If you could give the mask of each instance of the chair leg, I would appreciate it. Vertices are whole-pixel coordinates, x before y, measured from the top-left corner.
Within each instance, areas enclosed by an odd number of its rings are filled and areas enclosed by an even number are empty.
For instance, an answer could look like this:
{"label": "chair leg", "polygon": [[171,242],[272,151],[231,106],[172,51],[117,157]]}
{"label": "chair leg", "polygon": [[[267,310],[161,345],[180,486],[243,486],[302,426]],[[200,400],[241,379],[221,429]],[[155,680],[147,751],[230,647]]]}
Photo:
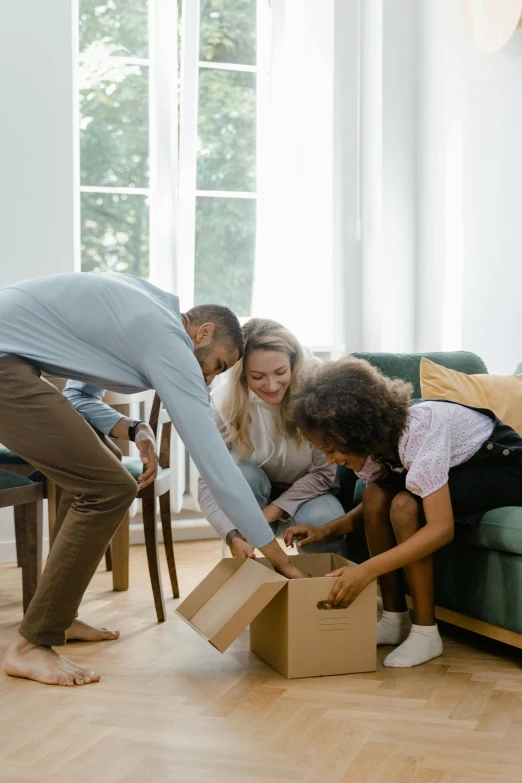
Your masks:
{"label": "chair leg", "polygon": [[161,578],[159,558],[157,529],[156,522],[156,508],[154,490],[154,485],[148,487],[141,493],[142,501],[142,509],[145,540],[148,564],[151,583],[154,599],[158,622],[164,622],[166,618],[165,606]]}
{"label": "chair leg", "polygon": [[105,557],[106,569],[108,572],[112,571],[112,559],[111,548],[110,544],[105,553]]}
{"label": "chair leg", "polygon": [[61,493],[61,488],[56,485],[51,480],[47,479],[47,484],[48,512],[49,534],[49,539],[52,543],[53,537],[54,525],[55,525],[58,507],[60,503]]}
{"label": "chair leg", "polygon": [[17,563],[18,567],[23,567],[23,530],[22,532],[19,516],[16,512],[17,507],[14,508],[15,534],[16,547]]}
{"label": "chair leg", "polygon": [[127,512],[120,525],[113,537],[111,544],[111,554],[113,581],[113,590],[118,591],[125,591],[129,589],[129,565],[130,543],[130,514]]}
{"label": "chair leg", "polygon": [[170,492],[167,492],[161,496],[159,501],[160,505],[160,514],[163,532],[163,537],[166,556],[168,565],[171,584],[174,599],[179,598],[179,589],[174,554],[172,534],[170,500]]}
{"label": "chair leg", "polygon": [[43,527],[43,504],[40,500],[34,502],[17,506],[14,509],[16,523],[19,527],[21,539],[23,540],[22,553],[23,608],[25,614],[33,597],[42,572],[42,549]]}

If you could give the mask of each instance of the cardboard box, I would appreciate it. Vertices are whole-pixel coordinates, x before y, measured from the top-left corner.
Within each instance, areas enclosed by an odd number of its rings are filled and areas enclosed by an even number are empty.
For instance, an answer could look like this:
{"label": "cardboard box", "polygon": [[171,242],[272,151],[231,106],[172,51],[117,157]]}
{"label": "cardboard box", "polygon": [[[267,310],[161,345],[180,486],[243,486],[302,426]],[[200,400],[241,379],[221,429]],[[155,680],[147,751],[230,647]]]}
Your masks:
{"label": "cardboard box", "polygon": [[350,607],[326,608],[324,604],[331,590],[333,580],[324,576],[336,568],[355,565],[339,556],[332,554],[295,555],[295,560],[299,567],[311,574],[311,579],[289,580],[275,572],[267,560],[224,558],[178,607],[177,614],[222,653],[250,623],[250,649],[263,660],[289,679],[315,676],[334,675],[374,671],[376,667],[376,582],[371,583]]}

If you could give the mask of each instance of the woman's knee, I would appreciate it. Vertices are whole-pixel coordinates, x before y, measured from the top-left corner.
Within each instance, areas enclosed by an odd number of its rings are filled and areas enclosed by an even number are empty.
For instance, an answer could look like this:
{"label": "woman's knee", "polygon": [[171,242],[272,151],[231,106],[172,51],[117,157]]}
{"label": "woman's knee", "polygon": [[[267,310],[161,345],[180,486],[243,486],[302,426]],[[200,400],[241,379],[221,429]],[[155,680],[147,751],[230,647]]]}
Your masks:
{"label": "woman's knee", "polygon": [[326,493],[303,503],[293,515],[294,520],[296,524],[302,524],[320,526],[327,524],[331,521],[338,518],[344,514],[343,507],[337,498],[332,494]]}
{"label": "woman's knee", "polygon": [[390,509],[390,518],[396,537],[401,539],[409,537],[415,533],[419,528],[421,524],[421,516],[419,503],[411,493],[406,491],[402,491],[393,498]]}
{"label": "woman's knee", "polygon": [[271,491],[271,483],[265,472],[258,466],[254,463],[248,460],[243,460],[238,463],[238,467],[259,502],[264,504],[268,503]]}

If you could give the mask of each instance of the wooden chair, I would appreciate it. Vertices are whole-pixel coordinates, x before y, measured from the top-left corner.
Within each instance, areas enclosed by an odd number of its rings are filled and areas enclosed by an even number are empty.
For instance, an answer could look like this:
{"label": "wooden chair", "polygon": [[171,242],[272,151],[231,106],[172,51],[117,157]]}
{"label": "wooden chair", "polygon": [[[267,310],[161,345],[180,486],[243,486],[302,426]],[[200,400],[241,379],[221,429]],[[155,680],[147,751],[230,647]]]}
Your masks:
{"label": "wooden chair", "polygon": [[31,465],[5,447],[0,445],[0,469],[27,478],[31,477],[36,482],[42,484],[43,499],[47,499],[48,505],[48,509],[49,529],[52,530],[56,517],[56,513],[59,501],[60,490],[55,484],[44,476]]}
{"label": "wooden chair", "polygon": [[[158,444],[159,468],[156,480],[150,485],[138,493],[137,497],[142,500],[142,512],[148,565],[158,622],[165,621],[166,615],[159,560],[156,509],[156,500],[158,498],[164,543],[173,597],[179,599],[179,589],[176,570],[172,535],[170,497],[170,463],[171,421],[157,394],[155,394],[150,415],[149,422]],[[128,589],[128,569],[130,542],[130,517],[127,513],[111,543],[111,557],[113,570],[113,583],[125,584],[126,579],[127,586],[114,589]],[[139,458],[123,456],[121,461],[136,479],[143,471],[143,466]],[[111,394],[105,398],[113,407],[128,403],[129,398],[122,395]],[[115,571],[118,571],[120,581],[114,578]]]}
{"label": "wooden chair", "polygon": [[[50,536],[55,523],[57,510],[59,502],[61,490],[50,480],[23,459],[4,446],[0,446],[0,469],[25,477],[29,477],[34,474],[33,478],[35,482],[42,484],[43,497],[48,500],[48,510],[49,532]],[[47,381],[56,387],[59,391],[63,391],[67,379],[57,377],[42,373],[42,377]]]}
{"label": "wooden chair", "polygon": [[33,598],[42,571],[43,503],[43,487],[41,483],[35,483],[25,477],[0,469],[0,508],[9,507],[14,507],[15,531],[18,564],[22,569],[23,601],[23,608],[24,614]]}

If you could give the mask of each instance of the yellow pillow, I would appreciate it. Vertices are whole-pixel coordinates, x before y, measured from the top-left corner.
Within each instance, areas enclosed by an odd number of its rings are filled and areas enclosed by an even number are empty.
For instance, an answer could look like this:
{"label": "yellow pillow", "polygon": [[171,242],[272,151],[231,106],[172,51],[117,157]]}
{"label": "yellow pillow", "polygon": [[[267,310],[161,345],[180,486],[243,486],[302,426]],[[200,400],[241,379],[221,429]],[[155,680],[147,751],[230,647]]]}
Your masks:
{"label": "yellow pillow", "polygon": [[468,375],[436,364],[425,358],[421,358],[420,377],[422,397],[426,399],[445,399],[453,402],[457,402],[474,407],[487,408],[492,410],[500,420],[512,427],[517,432],[522,435],[522,375],[510,375],[504,376],[484,374]]}

